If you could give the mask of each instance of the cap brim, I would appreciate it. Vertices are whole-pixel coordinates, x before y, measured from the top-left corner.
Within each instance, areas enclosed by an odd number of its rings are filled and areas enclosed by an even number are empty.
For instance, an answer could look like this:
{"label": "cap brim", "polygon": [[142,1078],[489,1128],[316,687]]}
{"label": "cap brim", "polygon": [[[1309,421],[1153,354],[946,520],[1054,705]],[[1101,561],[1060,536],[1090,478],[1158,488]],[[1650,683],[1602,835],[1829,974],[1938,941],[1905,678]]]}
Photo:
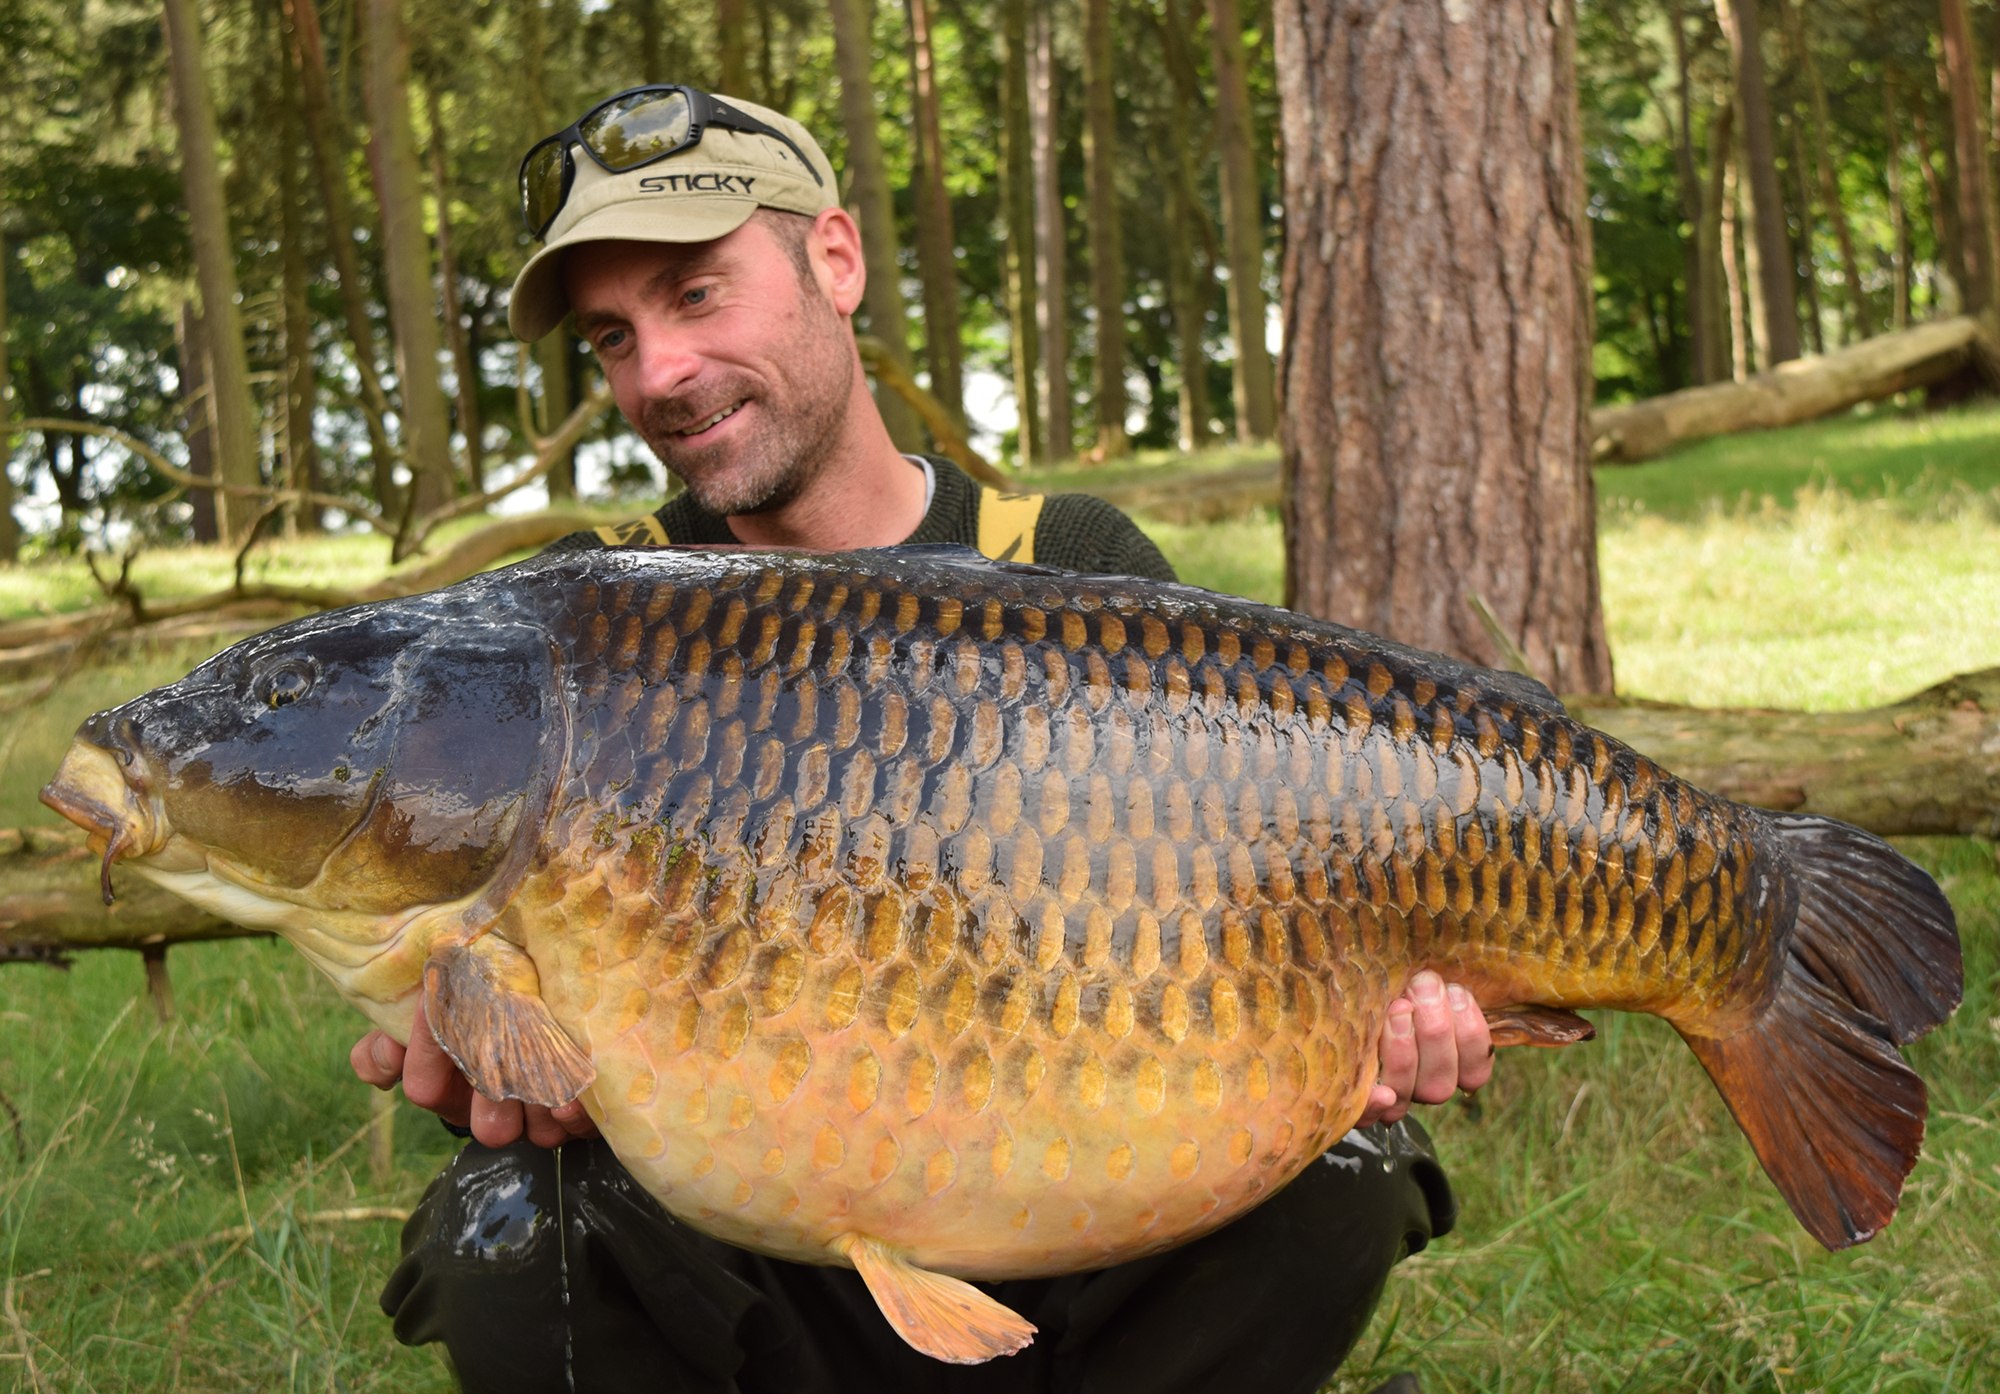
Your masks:
{"label": "cap brim", "polygon": [[604,241],[695,243],[722,237],[742,226],[760,206],[755,200],[712,197],[677,205],[664,205],[657,199],[618,202],[590,212],[545,245],[525,264],[512,289],[508,311],[509,328],[518,340],[535,342],[560,326],[571,310],[562,276],[563,256],[578,243]]}

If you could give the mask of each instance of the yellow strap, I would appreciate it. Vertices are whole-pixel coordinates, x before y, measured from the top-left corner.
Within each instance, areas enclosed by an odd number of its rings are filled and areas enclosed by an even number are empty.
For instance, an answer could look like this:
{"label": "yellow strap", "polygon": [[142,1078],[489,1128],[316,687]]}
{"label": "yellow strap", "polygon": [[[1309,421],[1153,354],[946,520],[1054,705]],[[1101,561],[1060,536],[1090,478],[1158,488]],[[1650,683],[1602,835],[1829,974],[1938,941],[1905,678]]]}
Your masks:
{"label": "yellow strap", "polygon": [[983,556],[996,560],[1029,563],[1034,562],[1034,536],[1037,522],[1046,499],[1040,494],[1004,493],[989,485],[981,485],[977,549]]}
{"label": "yellow strap", "polygon": [[656,516],[648,515],[628,521],[598,527],[593,531],[608,547],[642,545],[669,546],[669,539],[663,526]]}

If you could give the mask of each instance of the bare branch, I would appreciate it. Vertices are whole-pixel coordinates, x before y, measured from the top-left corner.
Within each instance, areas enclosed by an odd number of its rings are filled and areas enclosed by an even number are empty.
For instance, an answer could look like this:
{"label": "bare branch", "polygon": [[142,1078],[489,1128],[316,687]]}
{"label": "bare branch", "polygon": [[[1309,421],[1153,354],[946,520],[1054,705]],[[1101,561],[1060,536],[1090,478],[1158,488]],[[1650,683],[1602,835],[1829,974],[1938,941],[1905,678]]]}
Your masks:
{"label": "bare branch", "polygon": [[554,465],[600,417],[613,400],[608,385],[602,384],[579,403],[552,436],[534,438],[537,459],[531,468],[499,488],[453,500],[411,525],[409,550],[416,550],[438,525],[468,514],[483,511],[493,503],[546,476]]}
{"label": "bare branch", "polygon": [[856,335],[856,343],[866,369],[881,383],[912,406],[923,420],[939,450],[975,477],[988,484],[1005,487],[1011,483],[1007,476],[975,451],[949,410],[933,395],[918,384],[907,368],[895,359],[881,340],[867,335]]}

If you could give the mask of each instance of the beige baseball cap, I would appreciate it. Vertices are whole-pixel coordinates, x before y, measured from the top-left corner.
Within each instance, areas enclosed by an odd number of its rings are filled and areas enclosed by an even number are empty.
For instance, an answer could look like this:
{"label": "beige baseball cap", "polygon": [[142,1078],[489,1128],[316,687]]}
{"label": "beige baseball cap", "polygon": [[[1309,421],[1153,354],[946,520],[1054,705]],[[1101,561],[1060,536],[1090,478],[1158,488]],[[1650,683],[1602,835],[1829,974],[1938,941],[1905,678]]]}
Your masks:
{"label": "beige baseball cap", "polygon": [[730,106],[787,134],[817,170],[818,178],[783,141],[710,123],[695,146],[625,173],[610,173],[580,146],[570,152],[575,171],[568,196],[547,231],[542,247],[527,262],[514,284],[508,310],[509,327],[519,340],[534,342],[558,327],[570,312],[561,271],[567,250],[584,241],[624,240],[687,243],[712,240],[736,230],[761,206],[811,216],[838,205],[837,181],[819,144],[801,124],[766,107],[724,96]]}

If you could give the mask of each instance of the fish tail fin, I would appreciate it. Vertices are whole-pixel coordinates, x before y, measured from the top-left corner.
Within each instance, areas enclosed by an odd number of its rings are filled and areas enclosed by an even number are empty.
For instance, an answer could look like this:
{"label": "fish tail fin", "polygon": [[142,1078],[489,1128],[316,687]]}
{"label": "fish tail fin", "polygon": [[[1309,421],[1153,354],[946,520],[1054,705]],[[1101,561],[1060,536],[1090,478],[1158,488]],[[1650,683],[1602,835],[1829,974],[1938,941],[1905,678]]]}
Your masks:
{"label": "fish tail fin", "polygon": [[1923,1140],[1926,1088],[1896,1050],[1948,1017],[1962,993],[1962,966],[1953,910],[1930,877],[1876,837],[1843,823],[1811,816],[1764,814],[1797,893],[1797,906],[1779,982],[1759,1018],[1728,1038],[1683,1035],[1710,1075],[1769,1175],[1806,1229],[1830,1249],[1865,1242],[1889,1222]]}

